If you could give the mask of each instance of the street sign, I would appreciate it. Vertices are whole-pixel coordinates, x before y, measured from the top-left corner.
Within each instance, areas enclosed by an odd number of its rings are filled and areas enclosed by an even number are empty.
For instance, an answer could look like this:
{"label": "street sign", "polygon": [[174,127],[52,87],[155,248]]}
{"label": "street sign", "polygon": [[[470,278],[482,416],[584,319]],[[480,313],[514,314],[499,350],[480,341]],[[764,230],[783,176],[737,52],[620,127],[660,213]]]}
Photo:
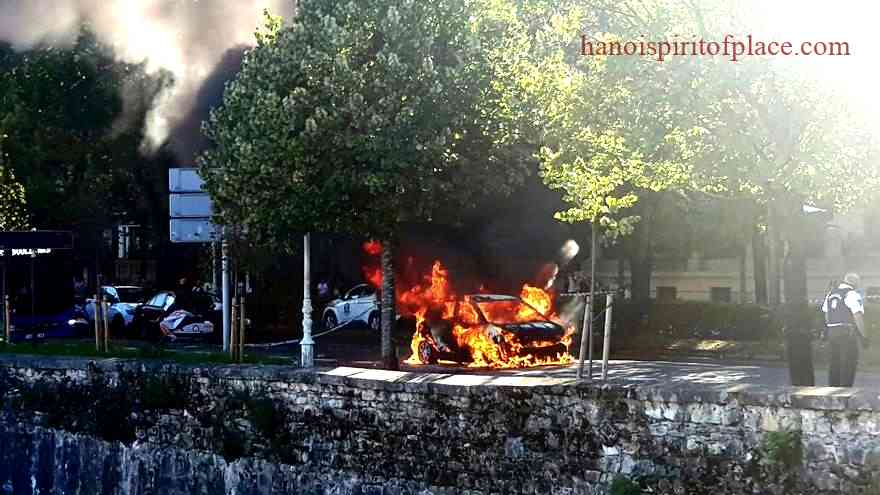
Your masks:
{"label": "street sign", "polygon": [[204,182],[198,173],[197,169],[190,168],[169,169],[169,190],[170,240],[174,243],[196,243],[213,242],[219,240],[219,230],[211,221],[213,209],[209,195],[203,190]]}
{"label": "street sign", "polygon": [[195,218],[175,218],[170,220],[170,241],[176,243],[195,243],[214,242],[219,240],[219,229],[207,219]]}
{"label": "street sign", "polygon": [[172,193],[170,196],[170,214],[171,218],[210,218],[213,214],[212,203],[210,197],[207,193],[190,193],[178,194]]}
{"label": "street sign", "polygon": [[169,191],[172,193],[193,193],[204,192],[204,182],[198,173],[197,169],[191,168],[174,168],[169,170]]}

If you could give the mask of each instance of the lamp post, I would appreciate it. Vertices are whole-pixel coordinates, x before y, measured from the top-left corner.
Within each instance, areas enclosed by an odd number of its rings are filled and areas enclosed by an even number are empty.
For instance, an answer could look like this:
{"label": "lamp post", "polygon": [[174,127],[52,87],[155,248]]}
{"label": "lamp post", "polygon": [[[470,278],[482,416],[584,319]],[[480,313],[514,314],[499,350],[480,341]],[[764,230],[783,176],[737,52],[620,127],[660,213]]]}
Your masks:
{"label": "lamp post", "polygon": [[312,321],[311,317],[312,309],[310,290],[310,234],[306,233],[304,237],[304,287],[303,306],[302,310],[303,314],[303,337],[301,343],[301,359],[302,367],[309,368],[314,366],[314,341],[312,337]]}

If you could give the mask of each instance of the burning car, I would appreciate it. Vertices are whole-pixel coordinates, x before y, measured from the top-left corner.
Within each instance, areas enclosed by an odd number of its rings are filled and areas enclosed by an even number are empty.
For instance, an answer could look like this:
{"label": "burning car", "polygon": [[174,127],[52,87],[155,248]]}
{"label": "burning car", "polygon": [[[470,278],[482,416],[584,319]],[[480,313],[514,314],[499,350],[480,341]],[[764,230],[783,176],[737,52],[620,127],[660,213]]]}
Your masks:
{"label": "burning car", "polygon": [[467,295],[455,302],[451,312],[447,311],[448,305],[429,311],[419,326],[412,348],[420,363],[430,364],[443,360],[487,366],[503,363],[511,366],[539,364],[558,361],[568,354],[569,332],[560,324],[551,320],[521,298],[508,295],[479,294]]}

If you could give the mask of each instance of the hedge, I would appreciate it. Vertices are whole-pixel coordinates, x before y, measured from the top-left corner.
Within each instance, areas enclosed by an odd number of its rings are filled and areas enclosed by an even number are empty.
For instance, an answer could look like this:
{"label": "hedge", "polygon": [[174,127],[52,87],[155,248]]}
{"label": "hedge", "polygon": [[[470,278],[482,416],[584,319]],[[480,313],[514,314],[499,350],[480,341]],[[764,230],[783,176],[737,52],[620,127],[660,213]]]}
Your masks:
{"label": "hedge", "polygon": [[639,305],[627,301],[622,303],[615,303],[613,323],[616,335],[627,336],[649,335],[662,336],[678,339],[708,339],[750,341],[779,340],[785,332],[812,334],[822,328],[822,315],[817,308],[806,303],[782,305],[776,311],[764,306],[752,304],[732,304],[705,302],[686,302],[662,303],[654,301]]}

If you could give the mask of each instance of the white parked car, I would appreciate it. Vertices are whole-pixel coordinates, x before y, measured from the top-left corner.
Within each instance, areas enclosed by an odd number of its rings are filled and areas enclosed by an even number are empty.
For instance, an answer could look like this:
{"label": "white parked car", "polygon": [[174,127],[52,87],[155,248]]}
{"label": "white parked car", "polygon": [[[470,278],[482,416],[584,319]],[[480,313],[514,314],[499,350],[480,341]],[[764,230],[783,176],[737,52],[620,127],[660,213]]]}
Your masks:
{"label": "white parked car", "polygon": [[371,329],[376,331],[380,330],[380,315],[377,291],[371,286],[367,284],[362,284],[351,288],[342,298],[331,300],[323,311],[322,320],[325,330],[339,325],[354,322],[359,322],[365,324]]}
{"label": "white parked car", "polygon": [[[107,320],[110,326],[111,335],[118,336],[132,324],[136,308],[144,302],[145,297],[144,288],[136,286],[101,286],[101,297],[106,298],[110,304]],[[90,324],[94,325],[95,311],[94,299],[86,299],[85,309],[86,317]]]}

